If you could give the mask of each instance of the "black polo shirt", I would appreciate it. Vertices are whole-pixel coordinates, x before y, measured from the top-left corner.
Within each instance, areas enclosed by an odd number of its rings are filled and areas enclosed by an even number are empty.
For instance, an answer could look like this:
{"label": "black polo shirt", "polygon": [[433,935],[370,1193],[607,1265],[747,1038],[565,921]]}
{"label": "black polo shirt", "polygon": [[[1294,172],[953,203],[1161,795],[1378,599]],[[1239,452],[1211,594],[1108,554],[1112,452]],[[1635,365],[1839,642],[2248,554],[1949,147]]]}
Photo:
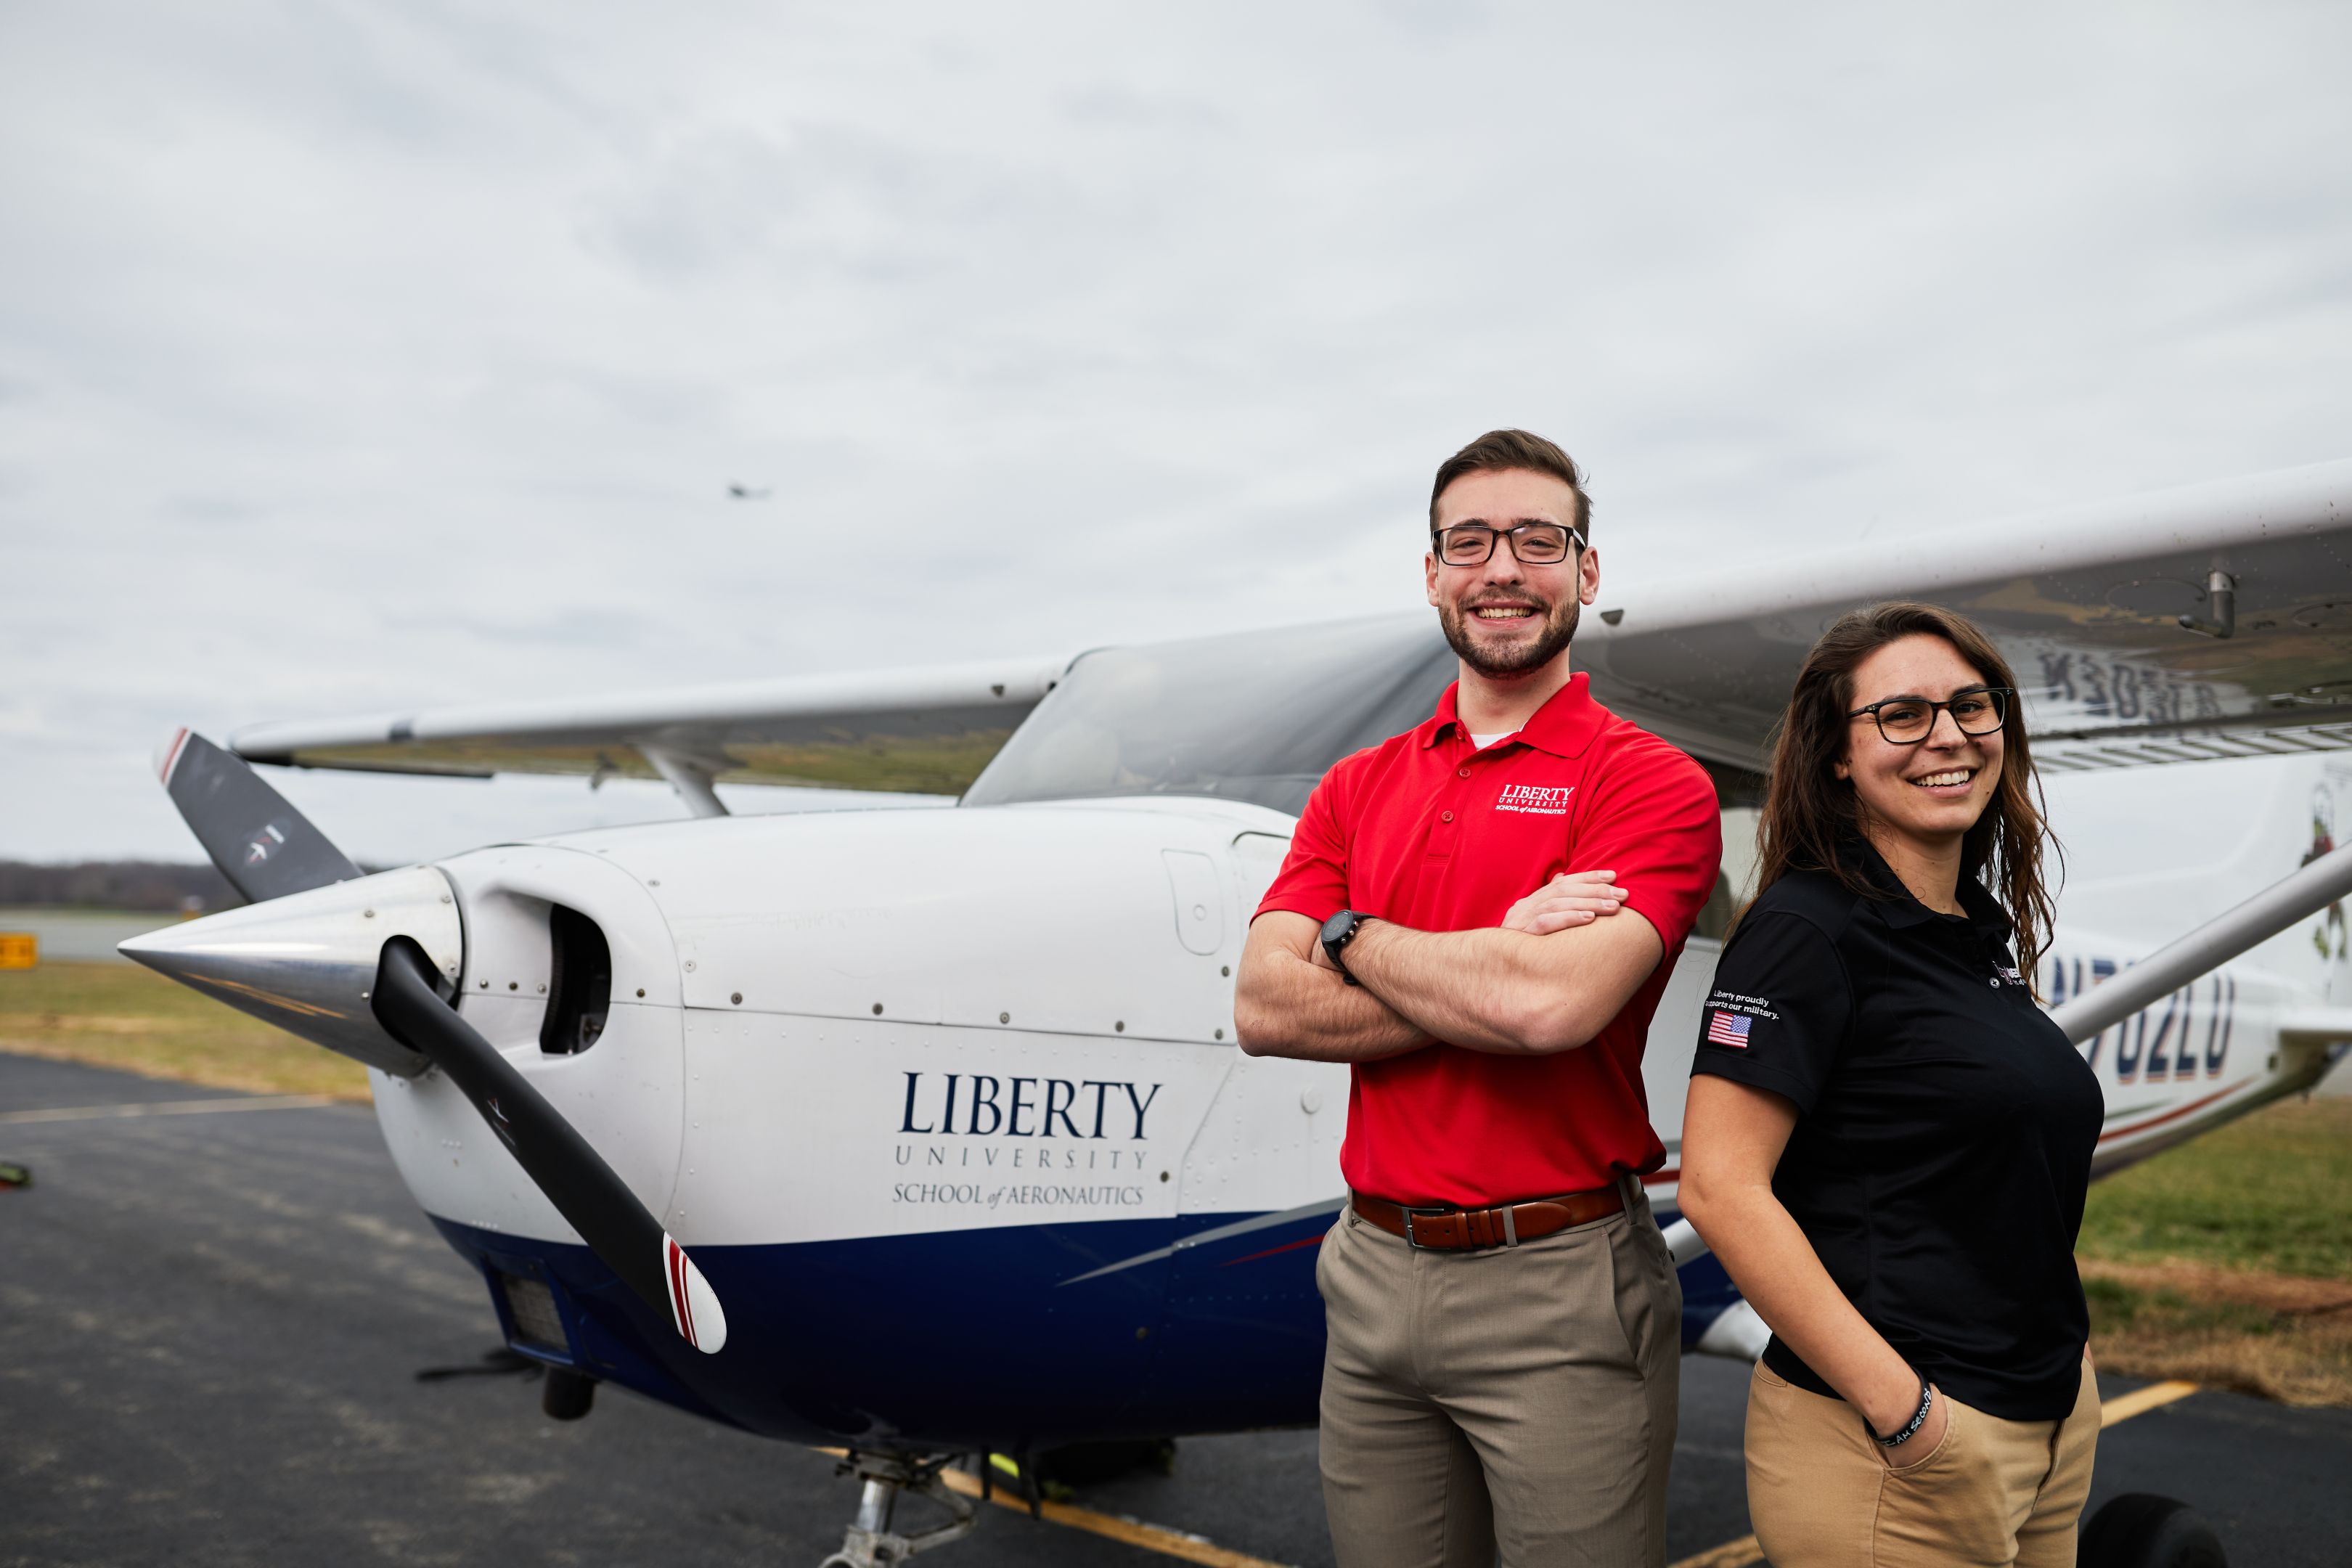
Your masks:
{"label": "black polo shirt", "polygon": [[[1964,878],[1961,916],[1943,916],[1916,901],[1874,849],[1853,845],[1880,897],[1858,895],[1824,872],[1790,873],[1765,891],[1740,921],[1721,956],[1693,1068],[1785,1095],[1801,1112],[1772,1183],[1838,1287],[1899,1353],[1958,1400],[2007,1420],[2063,1419],[2076,1402],[2088,1315],[2073,1254],[2105,1103],[2095,1073],[2035,1003],[2009,951],[2010,923],[1982,885]],[[1775,1337],[1764,1363],[1791,1384],[1833,1398],[1836,1393]]]}

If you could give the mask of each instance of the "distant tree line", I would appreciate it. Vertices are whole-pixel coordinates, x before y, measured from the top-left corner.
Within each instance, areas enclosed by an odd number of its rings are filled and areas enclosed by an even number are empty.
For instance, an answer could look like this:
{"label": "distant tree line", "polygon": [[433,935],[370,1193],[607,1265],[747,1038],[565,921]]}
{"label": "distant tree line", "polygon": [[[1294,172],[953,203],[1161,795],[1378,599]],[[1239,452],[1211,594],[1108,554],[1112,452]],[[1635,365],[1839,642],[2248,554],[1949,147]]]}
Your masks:
{"label": "distant tree line", "polygon": [[246,902],[212,865],[138,860],[94,861],[68,864],[44,864],[0,860],[0,906],[73,906],[173,912],[190,908],[215,911]]}

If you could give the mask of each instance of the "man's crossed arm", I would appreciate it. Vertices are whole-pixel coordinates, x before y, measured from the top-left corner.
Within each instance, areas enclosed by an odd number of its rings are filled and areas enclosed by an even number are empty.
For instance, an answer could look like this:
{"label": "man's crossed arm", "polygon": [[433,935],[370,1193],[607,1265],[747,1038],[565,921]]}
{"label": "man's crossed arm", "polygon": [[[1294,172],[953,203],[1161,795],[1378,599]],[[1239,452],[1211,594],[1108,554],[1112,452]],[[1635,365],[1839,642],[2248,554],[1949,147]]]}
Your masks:
{"label": "man's crossed arm", "polygon": [[1519,901],[1495,930],[1424,933],[1377,919],[1364,922],[1346,949],[1345,963],[1360,984],[1350,987],[1322,950],[1318,922],[1296,912],[1270,910],[1252,923],[1234,996],[1237,1038],[1247,1054],[1334,1061],[1372,1060],[1418,1049],[1436,1040],[1497,1054],[1549,1055],[1586,1045],[1624,1005],[1664,957],[1664,941],[1645,918],[1618,919],[1622,895],[1609,871],[1559,876]]}

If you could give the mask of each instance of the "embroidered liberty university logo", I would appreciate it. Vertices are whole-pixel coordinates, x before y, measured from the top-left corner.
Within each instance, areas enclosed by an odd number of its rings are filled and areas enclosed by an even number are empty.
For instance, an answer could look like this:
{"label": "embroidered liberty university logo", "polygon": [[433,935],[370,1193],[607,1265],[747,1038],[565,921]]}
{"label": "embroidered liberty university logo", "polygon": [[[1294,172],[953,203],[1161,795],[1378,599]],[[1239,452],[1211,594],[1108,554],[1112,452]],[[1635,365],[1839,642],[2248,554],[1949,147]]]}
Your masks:
{"label": "embroidered liberty university logo", "polygon": [[1538,815],[1565,816],[1574,786],[1556,787],[1513,784],[1503,790],[1495,805],[1496,811]]}

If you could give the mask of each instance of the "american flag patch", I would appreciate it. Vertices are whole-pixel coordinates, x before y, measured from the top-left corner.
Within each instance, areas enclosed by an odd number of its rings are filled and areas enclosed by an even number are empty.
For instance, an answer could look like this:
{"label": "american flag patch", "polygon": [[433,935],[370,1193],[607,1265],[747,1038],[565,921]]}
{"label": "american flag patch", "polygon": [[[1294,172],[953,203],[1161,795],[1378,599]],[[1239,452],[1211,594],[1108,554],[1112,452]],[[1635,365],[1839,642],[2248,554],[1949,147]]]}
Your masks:
{"label": "american flag patch", "polygon": [[1742,1049],[1748,1047],[1752,1018],[1748,1016],[1716,1010],[1711,1012],[1706,1037],[1707,1042]]}

